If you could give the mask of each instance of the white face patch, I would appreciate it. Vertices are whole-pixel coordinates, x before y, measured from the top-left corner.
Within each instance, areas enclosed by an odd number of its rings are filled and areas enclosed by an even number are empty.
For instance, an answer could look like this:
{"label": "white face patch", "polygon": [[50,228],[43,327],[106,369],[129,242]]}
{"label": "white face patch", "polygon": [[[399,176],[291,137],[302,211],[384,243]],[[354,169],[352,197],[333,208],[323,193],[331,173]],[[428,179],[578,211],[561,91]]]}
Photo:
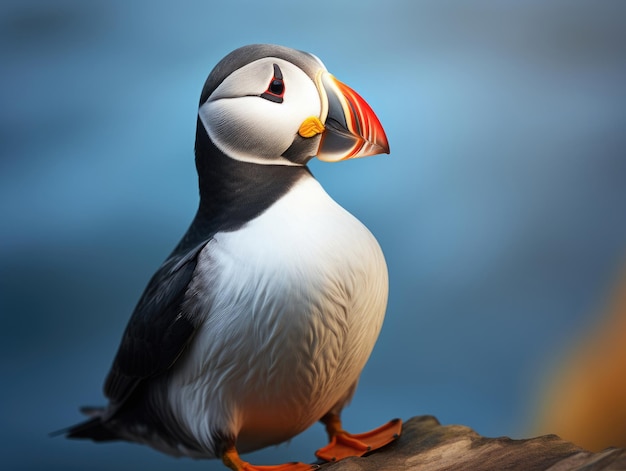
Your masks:
{"label": "white face patch", "polygon": [[[273,164],[298,165],[280,156],[291,146],[303,121],[310,116],[320,117],[321,109],[321,99],[315,83],[300,68],[282,59],[267,57],[253,62],[235,71],[222,82],[199,109],[199,116],[210,138],[221,151],[234,159],[263,164]],[[282,104],[261,97],[274,77],[274,65],[278,66],[284,82],[284,92]]]}

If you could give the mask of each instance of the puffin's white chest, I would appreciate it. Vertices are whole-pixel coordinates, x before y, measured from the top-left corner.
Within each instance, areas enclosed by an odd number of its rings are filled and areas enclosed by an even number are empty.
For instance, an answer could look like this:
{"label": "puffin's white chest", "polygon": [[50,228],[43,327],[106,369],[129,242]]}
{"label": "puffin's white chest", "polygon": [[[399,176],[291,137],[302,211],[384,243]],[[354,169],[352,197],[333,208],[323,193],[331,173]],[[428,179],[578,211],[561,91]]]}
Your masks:
{"label": "puffin's white chest", "polygon": [[381,327],[387,300],[387,270],[380,247],[369,231],[357,220],[334,202],[313,178],[305,178],[262,214],[237,231],[218,234],[201,252],[195,280],[187,295],[204,322],[170,381],[170,403],[194,435],[210,442],[209,427],[232,431],[239,436],[239,447],[252,449],[285,440],[308,427],[339,402],[347,400],[373,347]]}

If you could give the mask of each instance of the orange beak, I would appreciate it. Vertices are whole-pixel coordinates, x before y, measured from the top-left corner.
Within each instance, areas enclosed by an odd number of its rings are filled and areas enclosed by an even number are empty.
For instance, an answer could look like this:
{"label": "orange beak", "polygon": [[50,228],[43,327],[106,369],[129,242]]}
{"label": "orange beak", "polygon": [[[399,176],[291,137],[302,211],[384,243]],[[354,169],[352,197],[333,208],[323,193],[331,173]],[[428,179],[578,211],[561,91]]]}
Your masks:
{"label": "orange beak", "polygon": [[[389,145],[386,135],[380,122],[370,106],[366,103],[364,99],[353,90],[326,72],[321,72],[318,76],[318,85],[322,98],[322,119],[325,127],[321,140],[317,155],[320,160],[332,162],[353,158],[369,156],[384,153],[389,153]],[[327,115],[324,121],[323,115]]]}

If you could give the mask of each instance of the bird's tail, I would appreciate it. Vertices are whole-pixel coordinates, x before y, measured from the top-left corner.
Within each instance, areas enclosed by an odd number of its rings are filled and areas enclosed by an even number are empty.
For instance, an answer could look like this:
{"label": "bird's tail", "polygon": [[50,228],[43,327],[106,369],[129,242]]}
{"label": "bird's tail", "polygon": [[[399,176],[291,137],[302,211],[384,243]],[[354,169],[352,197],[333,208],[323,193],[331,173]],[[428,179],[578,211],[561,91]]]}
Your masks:
{"label": "bird's tail", "polygon": [[113,431],[106,427],[105,423],[102,419],[104,408],[83,407],[80,411],[91,418],[78,424],[51,433],[50,436],[56,436],[63,435],[67,438],[74,439],[90,439],[94,441],[105,441],[120,440],[119,436]]}

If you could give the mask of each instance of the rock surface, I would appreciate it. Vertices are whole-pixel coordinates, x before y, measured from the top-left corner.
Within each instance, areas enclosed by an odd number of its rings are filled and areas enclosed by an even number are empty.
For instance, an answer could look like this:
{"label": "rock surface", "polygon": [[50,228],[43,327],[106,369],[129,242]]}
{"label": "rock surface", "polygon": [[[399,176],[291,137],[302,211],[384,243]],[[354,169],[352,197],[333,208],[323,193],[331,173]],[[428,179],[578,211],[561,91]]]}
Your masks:
{"label": "rock surface", "polygon": [[359,458],[348,458],[336,463],[329,463],[320,467],[321,471],[402,471],[406,470],[427,471],[460,470],[483,471],[519,470],[524,471],[559,471],[572,470],[587,471],[626,470],[626,449],[610,448],[598,453],[591,453],[554,435],[546,435],[531,439],[515,440],[506,437],[494,438],[482,437],[468,427],[455,425],[442,426],[434,417],[428,416],[413,417],[404,424],[401,437],[390,445],[367,456]]}

